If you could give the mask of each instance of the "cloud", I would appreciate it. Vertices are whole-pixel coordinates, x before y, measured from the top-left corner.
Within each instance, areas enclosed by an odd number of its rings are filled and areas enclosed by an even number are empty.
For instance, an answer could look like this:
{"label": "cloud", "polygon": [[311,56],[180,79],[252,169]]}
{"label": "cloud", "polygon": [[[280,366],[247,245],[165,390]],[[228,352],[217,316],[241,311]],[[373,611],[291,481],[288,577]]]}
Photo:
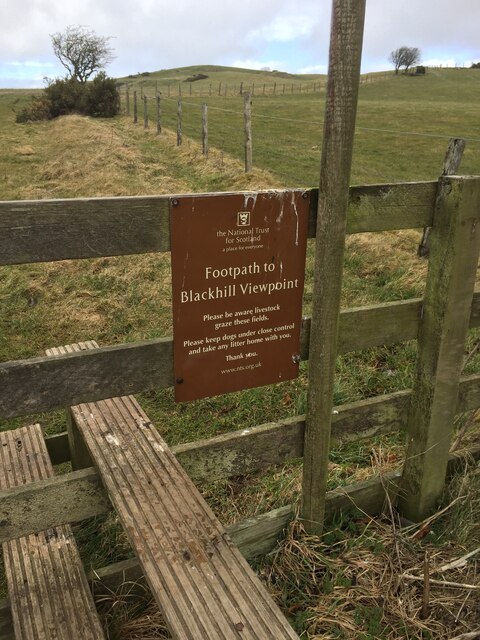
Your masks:
{"label": "cloud", "polygon": [[[117,57],[108,70],[113,76],[196,64],[223,64],[251,62],[284,70],[322,69],[327,65],[330,19],[330,1],[306,0],[204,0],[184,0],[177,2],[165,0],[85,0],[76,3],[63,0],[15,0],[2,6],[2,20],[0,24],[0,64],[13,60],[22,62],[37,61],[42,65],[56,63],[51,48],[50,34],[63,30],[69,25],[85,25],[100,35],[110,36]],[[363,63],[365,69],[389,68],[388,57],[391,50],[402,45],[420,47],[424,59],[480,60],[478,25],[480,21],[480,0],[421,0],[394,0],[367,0]],[[50,73],[47,67],[42,67],[44,75]]]}
{"label": "cloud", "polygon": [[297,73],[304,74],[326,74],[328,71],[328,65],[326,64],[320,64],[316,65],[312,65],[300,68]]}
{"label": "cloud", "polygon": [[230,65],[237,68],[251,69],[256,70],[267,70],[269,71],[281,68],[286,64],[285,63],[277,60],[264,60],[262,61],[250,59],[246,59],[242,60],[236,60]]}

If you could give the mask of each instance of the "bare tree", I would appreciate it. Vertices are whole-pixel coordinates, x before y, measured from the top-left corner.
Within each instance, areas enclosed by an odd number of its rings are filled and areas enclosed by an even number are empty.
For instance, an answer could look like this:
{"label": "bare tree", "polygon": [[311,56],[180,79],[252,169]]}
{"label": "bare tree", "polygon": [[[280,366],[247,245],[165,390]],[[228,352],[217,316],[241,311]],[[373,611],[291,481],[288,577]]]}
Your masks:
{"label": "bare tree", "polygon": [[394,66],[396,75],[398,73],[400,68],[405,66],[405,74],[409,68],[420,61],[421,53],[419,49],[415,47],[402,46],[390,53],[389,60]]}
{"label": "bare tree", "polygon": [[52,44],[54,53],[61,63],[67,70],[69,77],[83,83],[95,72],[104,69],[114,58],[113,51],[109,44],[110,37],[99,36],[94,32],[83,26],[69,26],[63,31],[51,35]]}

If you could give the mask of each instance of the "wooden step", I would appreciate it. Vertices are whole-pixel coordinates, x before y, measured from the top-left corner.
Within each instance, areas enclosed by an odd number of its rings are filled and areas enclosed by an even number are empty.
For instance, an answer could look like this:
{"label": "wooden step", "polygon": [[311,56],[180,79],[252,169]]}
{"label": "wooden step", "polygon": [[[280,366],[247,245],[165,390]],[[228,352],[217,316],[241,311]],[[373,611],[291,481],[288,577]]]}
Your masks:
{"label": "wooden step", "polygon": [[[100,640],[105,638],[95,607],[71,528],[67,525],[12,540],[3,544],[4,561],[16,640],[70,640],[77,638],[88,640]],[[49,478],[55,474],[48,455],[40,426],[37,424],[0,433],[0,489],[6,489]]]}
{"label": "wooden step", "polygon": [[[106,489],[136,553],[152,592],[174,638],[189,640],[270,640],[293,639],[297,636],[245,559],[231,541],[226,532],[175,458],[133,396],[125,396],[72,407],[72,417],[83,436],[91,457],[101,476]],[[56,354],[66,353],[95,343],[84,343],[55,349]]]}

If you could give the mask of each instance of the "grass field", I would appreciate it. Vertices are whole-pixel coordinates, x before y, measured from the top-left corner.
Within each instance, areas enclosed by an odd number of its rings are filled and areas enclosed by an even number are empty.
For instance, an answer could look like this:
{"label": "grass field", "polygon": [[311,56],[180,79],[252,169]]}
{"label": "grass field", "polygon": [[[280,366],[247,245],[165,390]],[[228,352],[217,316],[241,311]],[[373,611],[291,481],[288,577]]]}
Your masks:
{"label": "grass field", "polygon": [[[181,148],[175,147],[175,100],[162,100],[164,130],[159,137],[123,116],[109,122],[72,116],[45,123],[16,125],[13,118],[30,93],[0,91],[0,199],[21,199],[238,190],[291,186],[317,185],[324,92],[253,98],[254,172],[245,176],[242,163],[242,101],[239,97],[184,98],[185,140]],[[433,638],[465,629],[475,621],[473,595],[463,608],[460,622],[438,605],[428,625],[414,617],[419,595],[408,586],[401,593],[406,607],[398,609],[392,574],[384,570],[399,543],[386,524],[360,519],[342,524],[322,543],[307,538],[294,526],[280,552],[258,566],[296,627],[307,638]],[[0,268],[0,361],[39,355],[52,346],[95,338],[102,345],[171,335],[170,256],[163,254]],[[449,135],[469,137],[461,173],[480,174],[480,128],[477,114],[480,91],[480,71],[472,70],[431,71],[425,78],[393,77],[361,86],[352,182],[363,183],[434,179],[440,174]],[[140,399],[144,409],[171,445],[293,416],[304,411],[307,370],[304,365],[297,381],[176,406],[171,389],[143,394]],[[411,231],[350,237],[347,242],[342,303],[345,307],[422,296],[427,264],[415,256],[420,233]],[[338,404],[410,387],[415,357],[415,343],[339,357],[334,400]],[[224,524],[299,500],[301,467],[296,461],[282,469],[274,469],[261,476],[203,488],[206,496]],[[480,545],[478,486],[478,473],[472,472],[445,496],[445,506],[458,496],[469,495],[449,510],[450,519],[437,519],[429,543],[442,561]],[[331,456],[331,488],[401,464],[403,438],[398,436],[336,447]],[[88,565],[97,567],[130,554],[124,536],[111,517],[93,521],[79,531],[83,556]],[[147,96],[157,80],[160,89],[201,70],[223,83],[272,82],[272,74],[199,67],[141,77]],[[133,614],[115,615],[106,614],[111,639],[165,638],[154,612],[147,622],[129,621]],[[402,568],[417,566],[427,544],[414,538],[401,538]],[[1,429],[38,419],[49,433],[64,430],[64,415],[60,412],[0,423]],[[201,101],[209,103],[211,152],[208,161],[202,157],[199,142]],[[305,313],[310,309],[312,283],[312,245],[308,251]],[[465,373],[479,372],[480,356],[470,357]],[[438,599],[456,615],[455,598]],[[352,563],[361,579],[357,590],[352,575]],[[472,331],[468,348],[473,351],[478,335]],[[362,566],[373,569],[362,583]],[[340,602],[342,615],[336,619],[333,612]],[[299,86],[305,78],[284,79]],[[380,582],[380,574],[392,580],[387,586]],[[404,132],[393,134],[369,129],[386,129]],[[478,438],[472,428],[465,440]],[[378,590],[368,595],[376,579]]]}
{"label": "grass field", "polygon": [[[474,173],[480,164],[480,128],[477,115],[477,107],[480,96],[480,75],[477,70],[459,69],[430,70],[425,76],[391,76],[361,85],[351,183],[377,183],[433,179],[437,177],[446,145],[451,136],[468,138],[462,171],[466,174]],[[252,108],[253,154],[255,166],[275,172],[288,185],[315,186],[318,180],[318,169],[322,135],[325,83],[323,79],[321,92],[287,95],[254,95]],[[239,96],[191,96],[183,95],[184,132],[187,136],[200,140],[201,130],[201,105],[204,101],[209,107],[209,143],[239,159],[243,160],[243,99]],[[155,85],[162,94],[162,121],[167,128],[176,130],[177,96],[166,97],[164,80],[159,79],[157,86],[152,77],[145,80],[143,90],[153,104]],[[236,72],[234,79],[237,88],[242,77],[246,83],[251,81],[250,75]],[[139,121],[143,121],[143,105],[139,104]],[[200,90],[197,85],[209,82],[211,78],[194,84],[192,88]],[[150,118],[154,118],[154,107],[150,104]],[[225,71],[218,72],[223,79],[229,77]]]}

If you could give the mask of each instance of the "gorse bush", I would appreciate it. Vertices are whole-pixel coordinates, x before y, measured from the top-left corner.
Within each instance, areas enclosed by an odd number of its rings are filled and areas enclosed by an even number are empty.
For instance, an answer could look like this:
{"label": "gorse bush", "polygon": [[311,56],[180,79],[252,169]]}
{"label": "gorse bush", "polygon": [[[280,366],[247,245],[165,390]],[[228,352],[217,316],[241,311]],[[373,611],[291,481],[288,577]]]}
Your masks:
{"label": "gorse bush", "polygon": [[101,72],[95,78],[92,83],[87,85],[85,108],[85,114],[95,117],[113,117],[119,113],[120,107],[120,103],[119,94],[116,85],[116,81],[112,78],[107,77],[105,73]]}
{"label": "gorse bush", "polygon": [[52,118],[51,109],[51,104],[46,95],[33,97],[30,103],[23,108],[21,112],[16,115],[16,122],[21,123],[43,120],[48,120]]}
{"label": "gorse bush", "polygon": [[92,82],[82,83],[73,78],[59,79],[50,82],[40,97],[34,97],[31,103],[24,108],[16,117],[16,122],[24,122],[51,119],[60,116],[74,113],[96,117],[113,117],[119,113],[120,107],[120,102],[115,80],[106,76],[105,72],[100,72]]}

